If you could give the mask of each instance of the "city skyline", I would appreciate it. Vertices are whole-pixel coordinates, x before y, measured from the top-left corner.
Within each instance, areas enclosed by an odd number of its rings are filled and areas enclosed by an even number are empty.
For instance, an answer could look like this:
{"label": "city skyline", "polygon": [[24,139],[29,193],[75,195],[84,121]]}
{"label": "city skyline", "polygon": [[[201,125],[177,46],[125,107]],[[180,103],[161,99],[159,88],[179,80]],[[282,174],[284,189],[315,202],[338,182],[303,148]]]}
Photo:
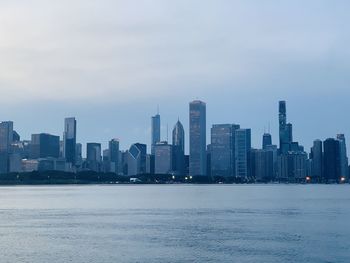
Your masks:
{"label": "city skyline", "polygon": [[346,26],[350,19],[346,12],[350,6],[348,1],[297,1],[280,3],[255,1],[250,2],[219,0],[214,3],[193,1],[119,1],[103,0],[98,2],[77,0],[66,8],[67,1],[52,3],[40,0],[22,2],[14,1],[1,1],[0,8],[2,42],[0,46],[0,83],[2,95],[0,101],[0,120],[9,119],[17,123],[17,129],[24,138],[30,138],[31,133],[46,132],[61,135],[61,125],[60,120],[68,116],[76,116],[83,133],[76,135],[83,144],[92,141],[101,141],[105,148],[110,138],[121,138],[122,148],[126,148],[137,139],[149,143],[149,116],[153,116],[159,103],[164,132],[167,122],[171,128],[179,117],[187,133],[187,102],[199,98],[208,104],[207,123],[238,123],[253,130],[252,145],[256,148],[260,143],[260,135],[270,124],[274,142],[278,135],[274,102],[285,99],[289,102],[289,120],[295,124],[294,135],[306,148],[311,148],[314,137],[322,139],[342,132],[349,136],[350,122],[343,121],[350,110],[347,100],[349,96],[349,54],[346,43],[350,40]]}
{"label": "city skyline", "polygon": [[[166,113],[158,112],[153,116],[151,116],[151,122],[149,121],[150,116],[146,117],[147,127],[143,127],[144,133],[139,139],[135,137],[130,143],[122,139],[124,137],[116,135],[108,138],[106,134],[104,140],[100,135],[105,134],[103,131],[104,127],[98,127],[102,130],[94,136],[95,140],[90,140],[84,141],[79,138],[84,137],[84,133],[93,127],[82,125],[86,130],[82,131],[80,120],[75,117],[64,117],[64,120],[73,120],[75,126],[79,126],[76,130],[76,143],[83,144],[82,151],[83,155],[85,156],[87,151],[86,146],[87,143],[99,143],[103,149],[108,149],[110,140],[118,138],[121,150],[127,150],[133,143],[141,143],[146,144],[150,154],[152,147],[152,128],[154,117],[162,118],[162,122],[160,132],[157,132],[157,136],[160,136],[160,141],[166,141],[171,144],[171,133],[172,129],[179,120],[183,124],[186,141],[185,146],[185,154],[189,154],[189,119],[177,117],[177,120],[172,123],[164,120],[163,114],[167,115]],[[254,127],[254,123],[245,125],[251,129],[252,148],[261,148],[262,140],[264,134],[270,134],[272,138],[272,144],[279,146],[280,142],[279,127],[279,115],[276,115],[276,106],[275,109],[275,117],[277,124],[269,122],[264,128],[261,128],[261,133],[249,127]],[[299,132],[294,136],[294,125],[293,128],[293,134],[291,139],[296,139],[300,145],[304,146],[305,150],[309,151],[313,145],[313,140],[325,140],[328,138],[336,137],[340,134],[344,134],[347,138],[347,133],[336,128],[337,133],[326,135],[323,137],[318,137],[315,133],[310,141],[303,141],[298,139],[303,137],[302,129],[299,124],[292,120],[293,124],[297,123],[296,128]],[[62,133],[62,127],[56,132],[49,128],[46,130],[42,131],[35,129],[36,132],[29,132],[29,137],[24,136],[21,132],[21,124],[13,120],[9,120],[15,124],[13,124],[13,129],[20,134],[22,140],[31,140],[32,135],[37,134],[51,134],[49,135],[59,136],[61,141],[64,141],[64,130]],[[207,117],[206,132],[206,145],[210,144],[212,125],[224,125],[228,123],[236,123],[231,120],[224,122],[209,122]],[[292,125],[289,121],[291,118],[289,117],[293,107],[289,103],[288,106],[288,124]],[[138,130],[143,128],[135,126],[134,129]],[[347,154],[349,155],[349,149],[347,149]],[[0,120],[4,122],[9,121],[7,120]],[[210,115],[210,111],[205,115]],[[238,123],[248,123],[243,121]],[[121,123],[120,127],[123,127],[123,123]],[[277,130],[273,128],[270,127],[277,127]],[[50,130],[54,132],[48,132],[47,130]],[[62,125],[62,121],[58,123]],[[157,125],[160,125],[160,120]],[[286,101],[279,101],[280,103]],[[32,120],[26,120],[30,122]]]}

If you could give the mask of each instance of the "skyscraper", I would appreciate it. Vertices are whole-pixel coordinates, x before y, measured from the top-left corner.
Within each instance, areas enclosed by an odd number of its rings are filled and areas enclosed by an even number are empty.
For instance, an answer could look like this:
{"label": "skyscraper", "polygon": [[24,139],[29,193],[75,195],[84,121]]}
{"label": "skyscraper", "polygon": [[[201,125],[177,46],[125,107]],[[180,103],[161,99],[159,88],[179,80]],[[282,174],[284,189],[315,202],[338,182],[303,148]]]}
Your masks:
{"label": "skyscraper", "polygon": [[235,131],[241,127],[239,125],[231,124],[218,124],[212,126],[211,131],[211,176],[223,176],[225,177],[234,176],[235,172]]}
{"label": "skyscraper", "polygon": [[249,129],[237,129],[235,132],[235,140],[236,168],[236,177],[243,179],[246,179],[250,177],[250,161],[251,139],[251,130]]}
{"label": "skyscraper", "polygon": [[272,137],[270,133],[264,133],[263,136],[263,137],[262,147],[265,151],[267,147],[268,146],[272,145]]}
{"label": "skyscraper", "polygon": [[0,173],[5,173],[9,172],[9,156],[11,149],[11,145],[13,141],[13,122],[11,121],[7,121],[5,122],[1,122],[0,125]]}
{"label": "skyscraper", "polygon": [[99,143],[87,143],[87,159],[86,157],[87,166],[90,170],[98,172],[102,171],[101,170],[101,164],[102,160],[101,151],[101,144]]}
{"label": "skyscraper", "polygon": [[280,147],[280,152],[281,154],[290,151],[290,149],[292,141],[292,124],[288,123],[287,122],[286,103],[285,101],[280,101],[279,104],[279,127]]}
{"label": "skyscraper", "polygon": [[117,139],[112,139],[109,143],[109,155],[110,167],[110,171],[118,174],[119,172],[119,158],[120,160],[119,153],[119,140]]}
{"label": "skyscraper", "polygon": [[315,140],[313,143],[313,148],[312,146],[310,155],[311,163],[311,177],[316,180],[321,180],[323,177],[323,150],[322,141],[320,140]]}
{"label": "skyscraper", "polygon": [[175,126],[172,133],[173,154],[173,169],[175,173],[183,175],[185,174],[185,134],[183,126],[180,121],[178,121]]}
{"label": "skyscraper", "polygon": [[336,181],[340,179],[341,175],[341,167],[340,146],[340,141],[332,138],[330,138],[324,141],[324,176],[327,181]]}
{"label": "skyscraper", "polygon": [[189,122],[190,130],[190,146],[189,173],[191,176],[195,176],[200,175],[205,176],[207,167],[206,160],[207,162],[206,149],[206,104],[201,101],[197,100],[190,103],[189,117],[190,123]]}
{"label": "skyscraper", "polygon": [[11,145],[13,141],[13,122],[11,121],[0,122],[0,152],[7,153],[11,152],[10,151]]}
{"label": "skyscraper", "polygon": [[160,142],[161,138],[161,122],[159,113],[156,114],[156,115],[152,117],[152,121],[151,134],[152,138],[151,139],[151,152],[154,156],[154,151],[153,146]]}
{"label": "skyscraper", "polygon": [[130,148],[128,152],[127,164],[128,168],[128,175],[131,176],[142,174],[145,174],[147,170],[146,160],[147,158],[147,146],[144,144],[138,143],[134,143]]}
{"label": "skyscraper", "polygon": [[348,178],[349,171],[348,170],[348,162],[347,151],[345,135],[343,134],[338,134],[337,137],[340,143],[340,153],[341,171],[341,177]]}
{"label": "skyscraper", "polygon": [[72,163],[70,164],[75,165],[76,159],[76,136],[77,130],[76,125],[77,127],[76,119],[72,117],[73,118],[66,118],[65,121],[65,125],[63,139],[63,148],[64,158],[66,159],[67,163]]}

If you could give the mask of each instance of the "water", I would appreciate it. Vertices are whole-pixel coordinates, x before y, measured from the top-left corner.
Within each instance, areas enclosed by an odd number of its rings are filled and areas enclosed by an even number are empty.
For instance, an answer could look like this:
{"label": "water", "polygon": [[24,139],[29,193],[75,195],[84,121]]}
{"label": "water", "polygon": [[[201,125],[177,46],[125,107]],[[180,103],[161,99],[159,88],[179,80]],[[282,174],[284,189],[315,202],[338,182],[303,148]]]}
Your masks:
{"label": "water", "polygon": [[207,186],[187,185],[176,185],[120,186],[72,186],[42,187],[0,187],[0,262],[35,262],[39,263],[74,262],[239,262],[350,262],[350,185],[211,185]]}

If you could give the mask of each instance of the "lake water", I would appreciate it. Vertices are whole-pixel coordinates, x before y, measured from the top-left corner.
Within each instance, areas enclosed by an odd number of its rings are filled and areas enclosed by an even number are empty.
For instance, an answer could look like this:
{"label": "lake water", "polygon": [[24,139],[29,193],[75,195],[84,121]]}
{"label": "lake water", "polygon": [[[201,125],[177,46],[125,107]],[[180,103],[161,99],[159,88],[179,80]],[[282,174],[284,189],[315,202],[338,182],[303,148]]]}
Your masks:
{"label": "lake water", "polygon": [[44,263],[67,262],[207,262],[350,262],[350,185],[148,185],[111,186],[0,187],[0,263],[27,262]]}

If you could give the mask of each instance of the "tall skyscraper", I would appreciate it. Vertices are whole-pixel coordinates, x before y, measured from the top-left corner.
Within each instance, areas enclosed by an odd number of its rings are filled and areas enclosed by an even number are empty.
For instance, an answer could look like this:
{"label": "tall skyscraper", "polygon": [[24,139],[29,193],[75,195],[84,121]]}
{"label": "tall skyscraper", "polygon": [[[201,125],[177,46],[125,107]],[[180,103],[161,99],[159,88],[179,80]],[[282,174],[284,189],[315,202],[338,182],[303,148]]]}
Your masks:
{"label": "tall skyscraper", "polygon": [[66,118],[65,121],[65,125],[63,139],[63,148],[64,158],[66,159],[67,163],[72,163],[70,164],[75,165],[76,159],[76,142],[77,126],[76,119],[72,117],[73,118]]}
{"label": "tall skyscraper", "polygon": [[327,181],[336,181],[340,179],[341,175],[341,168],[340,145],[340,141],[332,138],[330,138],[324,141],[324,176]]}
{"label": "tall skyscraper", "polygon": [[249,129],[237,129],[235,132],[235,143],[236,165],[236,177],[243,179],[246,179],[250,177],[250,161],[251,139],[251,130]]}
{"label": "tall skyscraper", "polygon": [[284,101],[280,101],[279,104],[279,127],[280,147],[280,152],[281,154],[290,151],[292,140],[292,124],[288,123],[287,122],[286,102]]}
{"label": "tall skyscraper", "polygon": [[101,170],[101,165],[102,159],[101,152],[102,154],[101,148],[101,144],[99,143],[87,143],[87,159],[86,157],[87,166],[90,170],[98,172],[102,171]]}
{"label": "tall skyscraper", "polygon": [[199,176],[197,175],[205,176],[207,167],[206,144],[206,104],[201,101],[197,100],[190,103],[189,119],[190,121],[189,125],[190,127],[190,145],[189,174],[192,176]]}
{"label": "tall skyscraper", "polygon": [[270,133],[264,133],[263,136],[262,149],[266,150],[267,146],[273,145],[272,144],[272,137]]}
{"label": "tall skyscraper", "polygon": [[10,151],[11,145],[13,141],[13,122],[11,121],[0,122],[0,152],[4,152],[9,153]]}
{"label": "tall skyscraper", "polygon": [[341,170],[341,176],[345,178],[348,178],[349,171],[348,166],[348,162],[347,151],[345,135],[343,134],[338,134],[337,137],[340,143],[340,152]]}
{"label": "tall skyscraper", "polygon": [[109,155],[110,167],[110,171],[118,174],[119,172],[119,158],[120,160],[119,153],[120,155],[119,146],[119,140],[117,139],[112,139],[109,143]]}
{"label": "tall skyscraper", "polygon": [[154,156],[154,151],[153,146],[160,142],[161,140],[161,122],[159,113],[156,114],[156,115],[152,117],[152,121],[151,134],[152,138],[151,139],[151,152]]}
{"label": "tall skyscraper", "polygon": [[185,174],[185,134],[183,126],[180,121],[178,121],[175,126],[172,133],[173,154],[173,169],[175,173],[183,175]]}
{"label": "tall skyscraper", "polygon": [[227,177],[235,175],[235,131],[241,127],[239,125],[231,124],[218,124],[212,126],[211,131],[211,176],[222,176]]}
{"label": "tall skyscraper", "polygon": [[323,177],[323,148],[322,141],[320,140],[315,140],[313,143],[313,148],[312,146],[310,155],[311,163],[311,175],[313,179],[317,180],[321,180]]}

